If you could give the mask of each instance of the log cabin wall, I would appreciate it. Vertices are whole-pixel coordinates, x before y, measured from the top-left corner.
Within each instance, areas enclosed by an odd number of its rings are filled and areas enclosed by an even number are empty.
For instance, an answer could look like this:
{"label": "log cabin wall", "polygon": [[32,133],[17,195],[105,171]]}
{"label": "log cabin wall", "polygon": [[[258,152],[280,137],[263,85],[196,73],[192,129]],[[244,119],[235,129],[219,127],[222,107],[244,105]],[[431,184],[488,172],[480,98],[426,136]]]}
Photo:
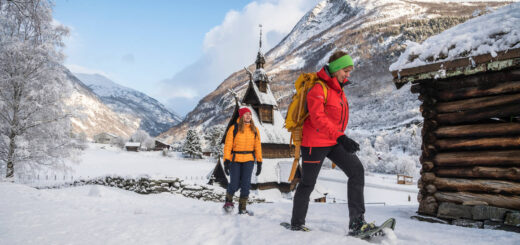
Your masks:
{"label": "log cabin wall", "polygon": [[437,215],[439,204],[443,202],[452,202],[457,204],[482,203],[492,206],[520,210],[520,69],[511,70],[464,76],[454,77],[442,80],[426,80],[412,84],[411,91],[418,94],[422,103],[420,110],[424,118],[422,133],[423,137],[421,162],[422,166],[418,197],[420,214]]}

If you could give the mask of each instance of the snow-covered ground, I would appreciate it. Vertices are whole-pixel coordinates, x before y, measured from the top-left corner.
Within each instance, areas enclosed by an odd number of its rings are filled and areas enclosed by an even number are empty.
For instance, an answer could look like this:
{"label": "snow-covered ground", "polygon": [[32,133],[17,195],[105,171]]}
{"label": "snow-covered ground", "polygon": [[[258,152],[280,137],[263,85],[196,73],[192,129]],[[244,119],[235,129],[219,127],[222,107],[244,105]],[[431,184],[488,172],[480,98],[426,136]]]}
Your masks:
{"label": "snow-covered ground", "polygon": [[[276,203],[254,204],[249,207],[255,212],[255,216],[222,215],[220,203],[206,202],[165,193],[150,195],[143,195],[104,186],[87,186],[48,190],[38,190],[23,185],[0,182],[0,240],[2,244],[328,244],[369,244],[361,240],[345,236],[347,223],[347,204],[311,204],[307,218],[307,225],[313,228],[312,232],[306,233],[289,231],[277,224],[283,221],[289,221],[291,212],[291,203],[284,202]],[[391,235],[379,242],[382,244],[505,244],[520,244],[520,235],[516,233],[468,228],[423,222],[410,219],[417,209],[416,204],[407,206],[367,206],[367,217],[369,221],[381,222],[388,217],[395,217],[397,221],[395,236]]]}
{"label": "snow-covered ground", "polygon": [[[254,191],[253,195],[267,198],[271,203],[254,204],[249,206],[255,213],[255,217],[221,214],[221,203],[202,201],[168,193],[145,195],[110,187],[91,185],[59,189],[35,189],[26,185],[0,182],[0,244],[213,244],[368,244],[364,241],[345,236],[348,220],[346,198],[346,178],[341,171],[323,168],[318,181],[321,190],[327,191],[328,203],[311,203],[306,223],[314,230],[308,233],[287,231],[278,224],[291,218],[292,201],[285,198],[276,190]],[[377,241],[382,244],[461,244],[465,243],[480,244],[520,244],[520,234],[501,231],[475,229],[416,221],[409,218],[417,211],[416,185],[397,185],[394,175],[367,173],[365,193],[367,205],[367,220],[379,223],[391,216],[398,220],[395,233]],[[83,161],[72,166],[76,176],[98,177],[107,175],[138,176],[145,174],[157,178],[167,177],[206,176],[216,164],[208,160],[186,160],[177,155],[170,157],[162,157],[160,152],[127,152],[107,146],[91,144],[81,157]],[[204,184],[207,179],[189,180]]]}
{"label": "snow-covered ground", "polygon": [[[72,170],[67,173],[59,173],[41,172],[38,181],[34,173],[30,176],[23,176],[20,182],[34,187],[58,185],[63,182],[80,179],[91,179],[99,177],[114,175],[135,178],[144,175],[157,179],[172,178],[178,178],[190,183],[199,184],[207,184],[207,178],[215,166],[215,162],[211,159],[191,160],[183,158],[180,153],[169,153],[170,157],[164,157],[161,152],[130,152],[108,145],[91,143],[80,157],[81,161],[77,163],[69,163]],[[396,185],[396,175],[366,173],[365,202],[375,205],[417,204],[417,185]],[[348,179],[343,172],[338,169],[323,168],[320,173],[317,190],[322,193],[327,193],[328,202],[346,203],[347,190],[346,183]],[[273,202],[288,201],[279,191],[269,190],[265,191],[253,191],[253,195]],[[252,176],[254,181],[257,176]]]}

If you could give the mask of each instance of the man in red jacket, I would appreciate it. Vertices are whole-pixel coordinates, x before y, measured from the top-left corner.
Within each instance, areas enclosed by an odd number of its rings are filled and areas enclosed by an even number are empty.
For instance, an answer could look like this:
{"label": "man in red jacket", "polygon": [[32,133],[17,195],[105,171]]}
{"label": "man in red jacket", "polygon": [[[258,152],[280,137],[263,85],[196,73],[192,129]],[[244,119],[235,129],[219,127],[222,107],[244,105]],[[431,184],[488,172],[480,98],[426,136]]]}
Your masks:
{"label": "man in red jacket", "polygon": [[310,194],[313,190],[321,167],[325,157],[333,161],[348,177],[348,186],[349,228],[349,235],[355,235],[367,229],[374,228],[374,226],[366,223],[364,216],[365,211],[363,190],[364,186],[364,169],[362,164],[355,154],[359,149],[359,145],[354,141],[346,136],[344,132],[347,125],[349,114],[348,103],[343,88],[347,83],[354,64],[352,58],[342,51],[336,51],[329,59],[329,64],[317,72],[318,78],[324,82],[328,87],[326,100],[320,83],[316,83],[307,95],[307,104],[309,115],[303,125],[303,137],[301,149],[303,162],[302,167],[302,178],[296,190],[293,201],[293,207],[291,225],[291,230],[309,230],[305,226],[305,219],[308,208]]}

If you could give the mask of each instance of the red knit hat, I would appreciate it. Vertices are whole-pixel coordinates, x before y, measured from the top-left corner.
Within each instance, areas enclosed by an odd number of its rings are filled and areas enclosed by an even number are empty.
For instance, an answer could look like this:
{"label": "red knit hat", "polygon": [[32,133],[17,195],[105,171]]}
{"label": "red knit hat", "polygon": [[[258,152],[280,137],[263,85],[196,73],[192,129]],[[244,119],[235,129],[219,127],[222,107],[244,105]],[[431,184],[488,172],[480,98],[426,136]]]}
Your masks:
{"label": "red knit hat", "polygon": [[239,117],[240,117],[247,112],[251,113],[252,112],[248,109],[250,108],[244,107],[242,108],[240,108],[238,112],[239,112]]}

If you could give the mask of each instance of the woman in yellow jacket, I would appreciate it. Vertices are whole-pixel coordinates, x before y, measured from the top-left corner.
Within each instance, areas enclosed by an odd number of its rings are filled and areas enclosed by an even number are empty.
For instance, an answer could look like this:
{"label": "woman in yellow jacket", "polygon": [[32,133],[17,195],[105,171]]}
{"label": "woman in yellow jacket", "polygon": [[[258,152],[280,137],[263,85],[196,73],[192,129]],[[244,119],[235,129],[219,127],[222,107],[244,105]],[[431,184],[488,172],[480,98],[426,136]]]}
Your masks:
{"label": "woman in yellow jacket", "polygon": [[262,157],[260,135],[258,130],[253,122],[251,112],[247,107],[239,109],[239,116],[238,123],[231,126],[226,135],[224,151],[224,167],[226,174],[230,176],[230,182],[227,189],[226,201],[223,208],[228,213],[232,211],[234,207],[233,202],[233,194],[240,188],[239,210],[239,214],[251,214],[246,209],[251,183],[251,178],[255,161],[257,165],[256,177],[260,174],[262,165]]}

